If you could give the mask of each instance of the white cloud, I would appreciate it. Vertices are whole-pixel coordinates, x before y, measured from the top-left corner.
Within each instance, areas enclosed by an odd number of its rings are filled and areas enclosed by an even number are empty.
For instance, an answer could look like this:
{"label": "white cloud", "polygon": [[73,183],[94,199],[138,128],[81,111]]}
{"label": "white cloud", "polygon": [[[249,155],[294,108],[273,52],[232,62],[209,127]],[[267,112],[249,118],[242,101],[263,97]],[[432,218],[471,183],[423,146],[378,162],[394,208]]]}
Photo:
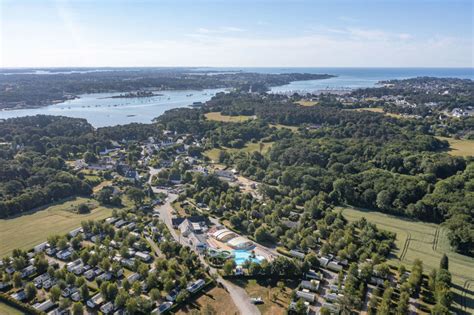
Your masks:
{"label": "white cloud", "polygon": [[272,66],[357,67],[371,66],[390,67],[453,67],[472,66],[472,40],[452,37],[436,37],[413,40],[409,34],[400,34],[383,31],[353,28],[345,29],[336,29],[331,32],[316,32],[300,35],[280,37],[261,37],[229,27],[222,27],[215,30],[201,29],[192,34],[165,40],[158,38],[142,41],[110,42],[104,43],[92,40],[85,45],[86,49],[77,54],[76,46],[67,42],[59,42],[55,44],[46,41],[37,45],[34,52],[17,45],[5,45],[3,59],[5,66],[190,66]]}

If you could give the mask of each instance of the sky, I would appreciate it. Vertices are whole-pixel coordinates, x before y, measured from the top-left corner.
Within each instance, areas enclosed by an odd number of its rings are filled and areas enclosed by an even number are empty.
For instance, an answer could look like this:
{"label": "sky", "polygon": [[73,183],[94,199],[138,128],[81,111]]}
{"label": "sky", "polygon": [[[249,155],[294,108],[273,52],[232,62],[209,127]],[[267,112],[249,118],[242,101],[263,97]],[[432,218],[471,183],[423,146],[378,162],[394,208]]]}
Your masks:
{"label": "sky", "polygon": [[16,67],[181,66],[237,67],[472,67],[474,58],[473,22],[474,12],[472,0],[315,0],[311,1],[297,0],[192,0],[187,1],[97,0],[0,0],[0,67]]}

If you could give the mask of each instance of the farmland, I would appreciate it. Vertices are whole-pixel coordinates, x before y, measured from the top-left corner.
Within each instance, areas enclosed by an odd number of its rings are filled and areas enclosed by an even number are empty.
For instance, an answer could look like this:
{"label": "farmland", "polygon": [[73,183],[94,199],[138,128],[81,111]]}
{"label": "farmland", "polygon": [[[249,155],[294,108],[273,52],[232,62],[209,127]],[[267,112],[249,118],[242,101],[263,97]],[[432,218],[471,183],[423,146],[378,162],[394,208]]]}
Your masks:
{"label": "farmland", "polygon": [[253,116],[242,116],[244,115],[236,116],[231,116],[223,115],[219,112],[211,112],[205,114],[205,117],[209,120],[224,122],[242,122],[253,119]]}
{"label": "farmland", "polygon": [[390,261],[396,265],[402,263],[408,266],[412,264],[415,259],[421,259],[426,270],[430,270],[439,266],[439,261],[445,252],[449,258],[449,268],[453,278],[453,292],[456,294],[454,306],[461,310],[464,303],[467,308],[465,311],[470,312],[474,312],[474,295],[467,288],[474,279],[474,259],[454,252],[450,248],[446,232],[440,225],[409,220],[375,212],[351,208],[343,208],[343,215],[350,221],[354,221],[364,217],[370,222],[374,223],[380,228],[396,233],[397,237],[395,242],[396,247]]}
{"label": "farmland", "polygon": [[[28,213],[18,217],[0,220],[0,258],[10,254],[12,250],[18,248],[27,250],[40,243],[46,240],[49,235],[56,234],[64,234],[75,228],[80,226],[81,221],[86,220],[99,220],[110,216],[113,209],[97,206],[96,202],[91,199],[78,197],[70,200],[47,207],[46,209]],[[77,214],[72,212],[78,205],[84,203],[93,204],[97,207],[87,214]]]}
{"label": "farmland", "polygon": [[474,156],[474,140],[461,139],[457,139],[444,137],[438,137],[439,139],[448,141],[450,146],[450,148],[448,152],[450,155],[457,156]]}

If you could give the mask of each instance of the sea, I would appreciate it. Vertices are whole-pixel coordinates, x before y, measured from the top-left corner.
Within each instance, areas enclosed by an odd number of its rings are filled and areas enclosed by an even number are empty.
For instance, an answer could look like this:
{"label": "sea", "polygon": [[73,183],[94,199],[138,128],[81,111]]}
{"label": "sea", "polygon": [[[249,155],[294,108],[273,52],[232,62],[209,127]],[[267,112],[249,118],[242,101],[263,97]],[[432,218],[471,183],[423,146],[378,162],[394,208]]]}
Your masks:
{"label": "sea", "polygon": [[[95,127],[101,127],[132,123],[148,123],[168,110],[175,108],[187,107],[196,102],[205,102],[211,98],[217,93],[225,91],[224,89],[206,89],[202,90],[158,91],[162,95],[143,98],[110,98],[121,93],[100,93],[79,95],[79,98],[61,103],[49,105],[41,108],[29,109],[7,110],[0,111],[0,120],[3,119],[41,114],[66,116],[86,119]],[[228,72],[234,72],[283,73],[304,73],[327,74],[335,75],[337,77],[321,80],[296,81],[280,86],[271,87],[269,93],[291,93],[296,92],[305,93],[309,92],[316,93],[323,91],[348,91],[359,88],[374,87],[381,81],[395,79],[403,79],[424,76],[457,78],[474,80],[474,68],[303,68],[283,67],[261,68],[230,68],[191,68],[190,72],[207,72],[214,75],[217,71]],[[93,69],[87,71],[113,71],[113,69]],[[37,75],[48,75],[48,70],[41,70]]]}

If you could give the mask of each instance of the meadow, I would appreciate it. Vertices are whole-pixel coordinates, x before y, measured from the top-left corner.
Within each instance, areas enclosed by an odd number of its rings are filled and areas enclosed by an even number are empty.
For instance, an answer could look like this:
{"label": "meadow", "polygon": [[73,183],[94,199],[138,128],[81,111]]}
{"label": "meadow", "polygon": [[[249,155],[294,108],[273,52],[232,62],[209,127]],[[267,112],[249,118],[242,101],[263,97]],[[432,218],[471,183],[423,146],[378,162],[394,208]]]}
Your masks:
{"label": "meadow", "polygon": [[317,101],[305,100],[299,100],[301,101],[297,101],[296,103],[302,106],[313,106],[318,104],[318,102]]}
{"label": "meadow", "polygon": [[472,290],[474,283],[474,258],[458,254],[451,250],[445,229],[440,225],[411,220],[371,211],[351,208],[340,208],[344,216],[350,221],[354,221],[364,217],[370,222],[375,223],[379,228],[393,232],[397,234],[395,243],[396,247],[390,259],[390,263],[397,266],[401,263],[409,267],[415,259],[422,259],[425,273],[434,268],[438,268],[441,257],[445,252],[449,259],[449,269],[452,275],[453,285],[453,291],[455,295],[454,309],[455,307],[460,314],[464,312],[470,314],[474,313],[474,294]]}
{"label": "meadow", "polygon": [[369,107],[365,108],[358,108],[354,110],[357,111],[367,111],[379,113],[386,114],[384,115],[392,117],[397,118],[406,118],[406,116],[398,115],[400,114],[390,113],[384,112],[383,108],[378,108]]}
{"label": "meadow", "polygon": [[474,140],[462,139],[457,139],[445,137],[437,137],[438,139],[445,140],[449,142],[450,148],[448,152],[450,155],[457,156],[474,156]]}
{"label": "meadow", "polygon": [[211,112],[205,114],[205,117],[209,120],[224,122],[242,122],[253,119],[255,118],[252,116],[245,116],[241,115],[237,116],[233,116],[223,115],[219,112]]}
{"label": "meadow", "polygon": [[23,314],[23,312],[13,307],[2,302],[0,302],[0,314],[3,315],[19,315]]}
{"label": "meadow", "polygon": [[[225,147],[219,148],[215,148],[208,150],[204,151],[203,154],[213,161],[217,162],[219,157],[219,153],[222,151],[226,151],[229,153],[244,152],[248,153],[258,151],[262,153],[263,154],[269,151],[271,147],[273,144],[273,142],[256,142],[258,143],[249,142],[242,148],[229,148]],[[260,144],[262,144],[262,147],[260,147]]]}
{"label": "meadow", "polygon": [[[80,226],[82,220],[100,220],[111,216],[112,208],[100,207],[95,200],[87,198],[78,197],[56,204],[52,205],[44,209],[28,213],[12,218],[0,220],[0,258],[10,254],[12,250],[18,248],[25,250],[31,249],[36,245],[47,240],[48,236],[56,234],[64,234]],[[77,206],[84,203],[90,204],[95,207],[90,213],[84,214],[77,214],[73,212]]]}

